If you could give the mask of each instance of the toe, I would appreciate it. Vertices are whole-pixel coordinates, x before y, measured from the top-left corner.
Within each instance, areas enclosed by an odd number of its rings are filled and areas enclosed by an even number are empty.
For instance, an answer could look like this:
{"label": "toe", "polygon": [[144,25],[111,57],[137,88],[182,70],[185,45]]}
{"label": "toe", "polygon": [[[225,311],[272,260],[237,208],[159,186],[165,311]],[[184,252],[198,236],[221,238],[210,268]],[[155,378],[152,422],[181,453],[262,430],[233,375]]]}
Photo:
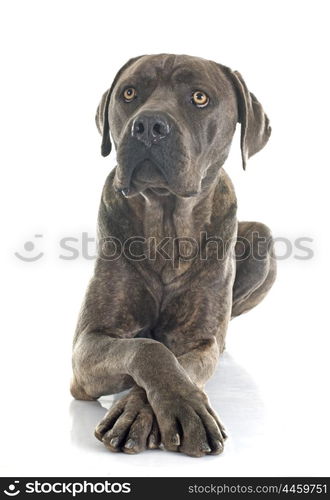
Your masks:
{"label": "toe", "polygon": [[218,423],[214,418],[208,411],[204,411],[199,414],[204,426],[206,433],[208,443],[211,449],[208,453],[211,454],[219,454],[223,452],[224,446],[224,438],[221,430]]}
{"label": "toe", "polygon": [[128,434],[126,438],[123,450],[126,453],[138,453],[142,451],[146,448],[147,444],[147,440],[151,430],[153,420],[153,416],[151,408],[146,407],[138,414],[135,420],[132,424]]}
{"label": "toe", "polygon": [[182,415],[180,420],[182,427],[183,431],[183,435],[182,444],[180,447],[180,451],[190,456],[196,457],[200,457],[212,451],[208,441],[204,426],[202,421],[196,413],[192,411]]}
{"label": "toe", "polygon": [[169,426],[164,430],[162,431],[161,440],[164,445],[165,449],[169,451],[178,451],[181,441],[181,439],[176,425],[173,421],[173,424]]}
{"label": "toe", "polygon": [[148,438],[148,448],[151,449],[155,449],[159,448],[161,439],[160,438],[160,433],[158,425],[155,417],[154,417],[152,426],[151,431]]}
{"label": "toe", "polygon": [[115,406],[108,411],[105,416],[100,422],[95,429],[94,433],[95,437],[101,441],[102,441],[104,434],[108,432],[112,427],[118,418],[119,418],[123,411],[123,408],[119,407],[121,406]]}
{"label": "toe", "polygon": [[208,406],[207,409],[208,411],[216,422],[220,430],[222,438],[222,440],[226,440],[228,437],[227,431],[226,430],[224,426],[220,420],[217,414],[212,408]]}
{"label": "toe", "polygon": [[112,451],[119,451],[124,443],[130,427],[136,415],[126,412],[119,417],[111,429],[111,430],[104,434],[102,440],[106,447]]}

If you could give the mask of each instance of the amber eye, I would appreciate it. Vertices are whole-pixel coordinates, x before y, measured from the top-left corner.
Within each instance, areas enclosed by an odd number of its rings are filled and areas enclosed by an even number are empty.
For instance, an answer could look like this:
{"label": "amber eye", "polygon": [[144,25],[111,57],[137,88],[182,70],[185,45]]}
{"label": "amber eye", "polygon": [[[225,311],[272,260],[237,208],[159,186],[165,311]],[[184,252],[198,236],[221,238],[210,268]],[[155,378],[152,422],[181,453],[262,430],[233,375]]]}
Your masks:
{"label": "amber eye", "polygon": [[193,104],[200,108],[206,107],[207,106],[209,102],[209,98],[205,92],[198,90],[194,92],[193,92],[191,100]]}
{"label": "amber eye", "polygon": [[126,102],[129,102],[133,100],[137,96],[137,92],[135,88],[133,87],[128,87],[130,88],[126,88],[123,93],[123,97]]}

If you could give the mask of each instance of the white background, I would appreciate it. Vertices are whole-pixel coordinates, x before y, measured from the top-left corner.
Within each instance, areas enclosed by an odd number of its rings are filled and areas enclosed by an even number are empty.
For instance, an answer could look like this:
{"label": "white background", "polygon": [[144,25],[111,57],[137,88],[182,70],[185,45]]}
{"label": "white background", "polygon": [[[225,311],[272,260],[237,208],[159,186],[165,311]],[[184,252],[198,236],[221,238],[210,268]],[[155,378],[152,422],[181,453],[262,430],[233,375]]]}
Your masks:
{"label": "white background", "polygon": [[[1,475],[151,475],[224,476],[329,475],[329,256],[328,218],[329,178],[329,46],[327,1],[314,1],[138,1],[13,1],[1,2],[1,72],[0,112],[1,120],[1,305]],[[67,235],[79,238],[83,230],[95,235],[96,216],[103,182],[115,161],[114,155],[104,160],[100,155],[100,138],[94,125],[94,114],[102,92],[108,88],[118,68],[134,55],[159,52],[186,53],[218,61],[239,70],[270,116],[274,133],[265,149],[249,161],[246,173],[241,168],[237,135],[226,167],[237,189],[240,219],[265,221],[276,235],[293,239],[303,236],[313,238],[314,259],[300,261],[292,256],[279,262],[278,280],[266,300],[253,311],[231,322],[228,334],[227,351],[208,387],[208,394],[231,434],[223,456],[196,459],[162,451],[149,451],[136,456],[110,454],[91,434],[105,410],[96,402],[73,402],[69,393],[71,341],[80,304],[93,268],[92,259],[60,260],[59,240]],[[13,253],[29,256],[43,251],[44,256],[31,264],[20,260]],[[35,242],[35,252],[23,251],[27,240]]]}

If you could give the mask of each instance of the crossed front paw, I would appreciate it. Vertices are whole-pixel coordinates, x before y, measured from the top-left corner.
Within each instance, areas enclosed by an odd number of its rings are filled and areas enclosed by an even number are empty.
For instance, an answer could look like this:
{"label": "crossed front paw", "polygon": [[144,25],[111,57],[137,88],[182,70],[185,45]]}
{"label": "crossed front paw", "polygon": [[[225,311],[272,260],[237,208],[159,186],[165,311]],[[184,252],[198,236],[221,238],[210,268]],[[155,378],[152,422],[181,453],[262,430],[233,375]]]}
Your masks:
{"label": "crossed front paw", "polygon": [[133,454],[138,453],[149,447],[151,449],[160,447],[160,435],[158,425],[152,409],[148,401],[144,390],[140,388],[136,387],[128,394],[115,403],[95,429],[95,435],[110,451],[115,452],[122,451],[126,453]]}
{"label": "crossed front paw", "polygon": [[136,387],[131,392],[115,403],[95,429],[95,435],[110,451],[117,452],[121,451],[131,454],[138,453],[146,449],[156,449],[163,445],[166,450],[181,452],[190,456],[197,457],[222,453],[224,446],[224,442],[227,437],[225,430],[217,415],[210,405],[206,394],[197,388],[189,391],[159,393],[153,398],[151,406],[143,389]]}
{"label": "crossed front paw", "polygon": [[173,451],[178,451],[193,457],[200,457],[205,455],[220,454],[224,448],[224,442],[227,437],[225,430],[217,415],[210,405],[207,397],[204,392],[198,389],[194,389],[193,391],[168,393],[167,395],[158,394],[152,402],[152,406],[156,415],[161,434],[161,439],[166,450]]}

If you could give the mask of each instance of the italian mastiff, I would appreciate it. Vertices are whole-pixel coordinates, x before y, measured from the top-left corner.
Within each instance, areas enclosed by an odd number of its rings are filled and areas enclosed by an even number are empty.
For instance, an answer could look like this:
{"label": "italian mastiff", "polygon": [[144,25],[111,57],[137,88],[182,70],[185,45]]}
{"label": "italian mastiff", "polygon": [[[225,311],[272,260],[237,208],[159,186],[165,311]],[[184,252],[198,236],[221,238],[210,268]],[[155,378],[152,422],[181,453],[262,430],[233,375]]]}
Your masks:
{"label": "italian mastiff", "polygon": [[90,283],[79,318],[73,346],[73,375],[70,392],[75,399],[90,400],[130,389],[106,414],[95,430],[96,437],[112,452],[136,453],[145,449],[162,447],[196,457],[222,453],[226,432],[204,391],[204,385],[214,372],[220,355],[224,349],[226,332],[229,320],[253,308],[264,298],[275,280],[275,261],[272,254],[272,237],[268,227],[259,222],[237,222],[236,213],[237,204],[233,186],[223,167],[229,152],[236,126],[240,122],[240,145],[244,169],[249,157],[264,148],[272,129],[260,103],[248,89],[241,75],[227,67],[208,60],[190,56],[161,54],[140,56],[129,60],[118,72],[109,90],[105,92],[97,109],[96,122],[102,137],[101,155],[108,156],[111,150],[110,130],[117,154],[117,165],[108,176],[102,194],[98,220],[99,249],[94,276]]}

